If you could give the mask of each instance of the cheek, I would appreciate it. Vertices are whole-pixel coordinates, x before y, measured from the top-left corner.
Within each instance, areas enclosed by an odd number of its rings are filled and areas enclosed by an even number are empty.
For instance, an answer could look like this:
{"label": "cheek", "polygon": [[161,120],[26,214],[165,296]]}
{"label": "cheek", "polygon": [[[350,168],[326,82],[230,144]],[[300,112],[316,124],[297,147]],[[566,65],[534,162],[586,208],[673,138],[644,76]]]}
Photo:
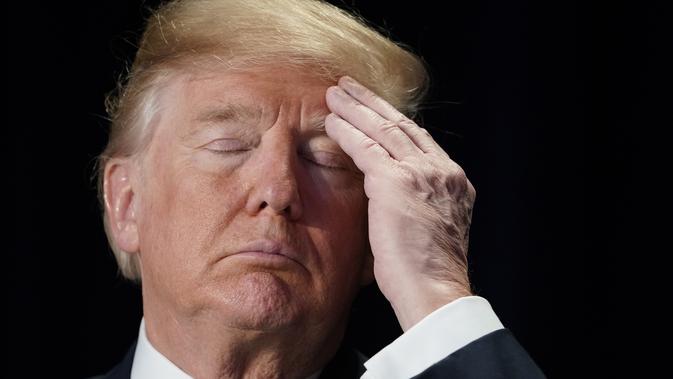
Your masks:
{"label": "cheek", "polygon": [[142,259],[154,261],[150,267],[159,267],[170,275],[197,276],[210,259],[208,255],[218,234],[232,217],[235,207],[236,199],[232,198],[237,192],[223,187],[229,182],[223,178],[197,169],[187,164],[170,167],[165,163],[156,165],[151,180],[145,188],[147,203],[143,210],[143,221],[141,231],[141,249]]}
{"label": "cheek", "polygon": [[361,185],[356,183],[344,189],[337,190],[329,189],[314,197],[315,204],[305,207],[311,211],[308,217],[320,220],[317,231],[320,235],[315,238],[321,240],[324,247],[321,251],[325,252],[321,257],[325,274],[338,281],[337,285],[343,286],[344,281],[349,281],[358,275],[362,264],[368,241],[367,234],[367,200]]}

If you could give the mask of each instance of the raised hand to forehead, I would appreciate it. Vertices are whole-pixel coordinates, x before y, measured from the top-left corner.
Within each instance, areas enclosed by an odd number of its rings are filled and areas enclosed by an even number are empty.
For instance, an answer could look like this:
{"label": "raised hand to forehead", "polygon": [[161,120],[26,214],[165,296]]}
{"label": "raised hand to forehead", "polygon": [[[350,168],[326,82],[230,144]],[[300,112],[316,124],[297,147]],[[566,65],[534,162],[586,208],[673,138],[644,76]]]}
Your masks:
{"label": "raised hand to forehead", "polygon": [[407,330],[432,311],[457,298],[471,294],[467,270],[467,255],[471,215],[476,193],[461,167],[436,143],[429,133],[374,93],[350,77],[342,77],[336,86],[329,87],[326,93],[327,105],[331,112],[325,119],[325,130],[352,159],[365,176],[364,189],[369,200],[368,209],[369,238],[374,260],[374,274],[381,291],[391,303],[403,330]]}

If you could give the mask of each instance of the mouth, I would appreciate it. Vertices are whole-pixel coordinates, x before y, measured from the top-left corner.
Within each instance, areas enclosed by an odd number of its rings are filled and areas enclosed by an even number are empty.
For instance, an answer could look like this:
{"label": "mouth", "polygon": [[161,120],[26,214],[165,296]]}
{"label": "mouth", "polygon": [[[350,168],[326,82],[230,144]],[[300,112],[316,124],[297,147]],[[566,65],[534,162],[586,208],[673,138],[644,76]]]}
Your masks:
{"label": "mouth", "polygon": [[266,239],[260,239],[247,244],[240,248],[234,253],[227,256],[228,257],[244,258],[262,263],[277,263],[279,264],[288,263],[288,261],[296,263],[303,266],[298,253],[287,244],[278,241]]}
{"label": "mouth", "polygon": [[267,253],[260,251],[243,251],[230,255],[230,257],[243,258],[247,259],[261,262],[276,263],[282,264],[283,263],[287,263],[288,261],[297,263],[296,261],[281,254],[275,254]]}

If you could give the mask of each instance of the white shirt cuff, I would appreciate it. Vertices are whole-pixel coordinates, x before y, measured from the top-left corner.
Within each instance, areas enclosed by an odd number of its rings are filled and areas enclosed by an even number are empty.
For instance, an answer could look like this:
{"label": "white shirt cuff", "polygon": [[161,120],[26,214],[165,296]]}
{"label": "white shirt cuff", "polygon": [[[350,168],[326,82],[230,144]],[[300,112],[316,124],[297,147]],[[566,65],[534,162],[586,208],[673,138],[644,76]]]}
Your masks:
{"label": "white shirt cuff", "polygon": [[487,300],[478,296],[469,296],[460,298],[439,308],[430,314],[364,363],[367,370],[361,379],[407,379],[419,374],[434,364],[470,343],[494,331],[504,328]]}

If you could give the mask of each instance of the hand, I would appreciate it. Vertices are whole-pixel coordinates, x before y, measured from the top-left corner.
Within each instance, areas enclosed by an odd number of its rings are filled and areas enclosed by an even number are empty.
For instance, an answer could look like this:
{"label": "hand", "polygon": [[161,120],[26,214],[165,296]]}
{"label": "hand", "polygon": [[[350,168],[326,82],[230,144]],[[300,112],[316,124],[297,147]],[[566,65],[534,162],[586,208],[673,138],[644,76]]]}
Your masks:
{"label": "hand", "polygon": [[329,87],[325,96],[330,112],[325,121],[326,132],[352,159],[364,175],[364,190],[369,200],[368,209],[369,238],[374,260],[374,274],[379,287],[391,304],[402,327],[405,331],[436,309],[460,297],[471,295],[467,269],[468,234],[476,192],[464,172],[432,138],[429,133],[405,116],[384,100],[351,78],[342,76],[337,86]]}

